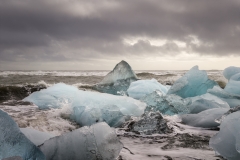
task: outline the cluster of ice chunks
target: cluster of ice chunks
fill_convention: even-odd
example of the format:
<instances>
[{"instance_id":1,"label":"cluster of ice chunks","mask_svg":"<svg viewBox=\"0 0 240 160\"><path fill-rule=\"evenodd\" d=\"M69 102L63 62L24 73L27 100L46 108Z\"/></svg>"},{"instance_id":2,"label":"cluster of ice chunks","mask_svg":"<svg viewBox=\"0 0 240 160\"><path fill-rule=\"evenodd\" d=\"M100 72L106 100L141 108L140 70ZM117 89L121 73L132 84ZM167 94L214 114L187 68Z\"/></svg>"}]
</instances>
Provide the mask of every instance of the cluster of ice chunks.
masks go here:
<instances>
[{"instance_id":1,"label":"cluster of ice chunks","mask_svg":"<svg viewBox=\"0 0 240 160\"><path fill-rule=\"evenodd\" d=\"M130 116L141 116L144 112L146 105L145 103L141 102L130 97L122 96L117 96L109 94L94 92L85 91L79 90L76 87L67 85L62 83L59 83L41 91L33 93L24 99L24 101L28 101L33 103L41 109L52 108L59 108L69 106L70 110L72 110L72 115L71 117L83 126L87 125L91 125L94 123L103 121L107 122L111 126L116 127L120 125Z\"/></svg>"},{"instance_id":2,"label":"cluster of ice chunks","mask_svg":"<svg viewBox=\"0 0 240 160\"><path fill-rule=\"evenodd\" d=\"M207 90L212 88L217 85L219 85L214 81L209 79L207 75L206 71L200 71L198 68L198 66L195 66L189 70L185 75L176 81L170 89L169 89L167 94L175 94L183 98L192 97L193 97L205 94L207 91Z\"/></svg>"},{"instance_id":3,"label":"cluster of ice chunks","mask_svg":"<svg viewBox=\"0 0 240 160\"><path fill-rule=\"evenodd\" d=\"M181 115L182 121L182 123L192 126L196 127L209 128L216 128L220 125L217 121L216 123L216 119L220 118L225 113L230 109L224 108L214 108L212 109L208 109L201 112L197 114L189 114Z\"/></svg>"},{"instance_id":4,"label":"cluster of ice chunks","mask_svg":"<svg viewBox=\"0 0 240 160\"><path fill-rule=\"evenodd\" d=\"M41 145L42 144L47 140L54 137L54 135L44 132L39 131L31 128L20 128L20 131L32 142L37 146Z\"/></svg>"},{"instance_id":5,"label":"cluster of ice chunks","mask_svg":"<svg viewBox=\"0 0 240 160\"><path fill-rule=\"evenodd\" d=\"M45 160L45 156L44 155L40 150L40 149L35 146L20 130L17 125L9 115L1 110L0 111L0 159L17 156L22 158L23 160L27 159L28 160L36 160L34 159L41 160Z\"/></svg>"},{"instance_id":6,"label":"cluster of ice chunks","mask_svg":"<svg viewBox=\"0 0 240 160\"><path fill-rule=\"evenodd\" d=\"M225 158L231 160L239 160L240 158L240 135L239 137L240 129L239 125L240 123L240 112L238 111L228 115L221 123L220 127L220 131L214 136L210 139L209 145L215 150L217 154L219 154Z\"/></svg>"},{"instance_id":7,"label":"cluster of ice chunks","mask_svg":"<svg viewBox=\"0 0 240 160\"><path fill-rule=\"evenodd\" d=\"M134 99L139 99L145 96L146 95L151 93L157 90L161 92L164 95L166 95L168 88L160 83L155 79L150 79L152 80L139 80L135 82L132 82L129 87L127 91L128 95L131 97L136 98Z\"/></svg>"},{"instance_id":8,"label":"cluster of ice chunks","mask_svg":"<svg viewBox=\"0 0 240 160\"><path fill-rule=\"evenodd\" d=\"M226 79L230 80L230 78L234 75L238 73L240 73L240 67L229 66L231 67L226 67L228 68L224 69L223 74Z\"/></svg>"},{"instance_id":9,"label":"cluster of ice chunks","mask_svg":"<svg viewBox=\"0 0 240 160\"><path fill-rule=\"evenodd\" d=\"M167 122L158 111L156 112L147 112L142 115L141 119L134 123L130 128L131 131L136 132L140 134L152 135L153 134L164 134L172 132L170 131L172 130L168 128Z\"/></svg>"},{"instance_id":10,"label":"cluster of ice chunks","mask_svg":"<svg viewBox=\"0 0 240 160\"><path fill-rule=\"evenodd\" d=\"M94 90L95 89L100 92L112 94L117 95L125 95L127 90L132 82L133 82L139 79L137 77L136 75L129 64L125 61L120 61L122 62L118 63L112 71L108 73L100 83L94 86Z\"/></svg>"},{"instance_id":11,"label":"cluster of ice chunks","mask_svg":"<svg viewBox=\"0 0 240 160\"><path fill-rule=\"evenodd\" d=\"M103 123L98 123L93 125L89 127L83 127L79 129L73 131L53 138L45 142L40 148L45 155L47 160L89 160L98 160L102 159L107 160L112 160L117 158L123 146L115 134L115 130L109 127L106 123L102 122Z\"/></svg>"}]
</instances>

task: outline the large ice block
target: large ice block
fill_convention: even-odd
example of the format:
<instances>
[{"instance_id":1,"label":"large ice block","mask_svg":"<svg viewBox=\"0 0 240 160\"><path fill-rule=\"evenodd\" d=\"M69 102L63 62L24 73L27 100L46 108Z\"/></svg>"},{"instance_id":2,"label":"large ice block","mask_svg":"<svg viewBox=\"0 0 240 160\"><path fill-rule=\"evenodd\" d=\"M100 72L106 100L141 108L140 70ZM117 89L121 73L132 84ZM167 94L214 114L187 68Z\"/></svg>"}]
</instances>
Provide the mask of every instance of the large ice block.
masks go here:
<instances>
[{"instance_id":1,"label":"large ice block","mask_svg":"<svg viewBox=\"0 0 240 160\"><path fill-rule=\"evenodd\" d=\"M108 73L100 83L94 86L94 90L95 89L101 92L106 93L117 95L127 94L126 93L126 92L130 84L138 79L136 75L129 64L125 61L120 61L122 62L118 63L112 71Z\"/></svg>"},{"instance_id":2,"label":"large ice block","mask_svg":"<svg viewBox=\"0 0 240 160\"><path fill-rule=\"evenodd\" d=\"M229 80L232 76L238 73L240 73L240 67L237 67L232 66L225 68L223 72L224 77Z\"/></svg>"},{"instance_id":3,"label":"large ice block","mask_svg":"<svg viewBox=\"0 0 240 160\"><path fill-rule=\"evenodd\" d=\"M103 123L98 123L93 125L89 127L84 127L62 135L58 136L46 141L40 148L45 155L47 160L104 160L112 160L117 158L123 146L117 137L114 129L110 128L107 124L102 122Z\"/></svg>"},{"instance_id":4,"label":"large ice block","mask_svg":"<svg viewBox=\"0 0 240 160\"><path fill-rule=\"evenodd\" d=\"M204 94L208 91L207 90L212 88L218 84L214 81L209 79L207 75L206 71L200 71L198 68L198 66L195 66L189 70L185 75L176 81L170 89L169 89L167 94L175 94L182 97L183 98L192 97Z\"/></svg>"},{"instance_id":5,"label":"large ice block","mask_svg":"<svg viewBox=\"0 0 240 160\"><path fill-rule=\"evenodd\" d=\"M190 113L195 113L195 114L203 111L208 109L217 108L223 108L230 109L230 107L227 102L224 101L219 98L218 97L208 93L205 94L200 96L190 98L192 99L192 104L191 104L187 107L190 109Z\"/></svg>"},{"instance_id":6,"label":"large ice block","mask_svg":"<svg viewBox=\"0 0 240 160\"><path fill-rule=\"evenodd\" d=\"M134 99L130 97L122 96L117 96L109 94L103 93L93 92L78 90L76 87L67 85L62 83L60 83L43 90L35 92L24 99L24 101L32 102L37 105L40 109L51 108L59 108L68 106L72 112L72 118L82 125L90 125L97 122L104 121L110 125L116 127L117 124L121 124L128 116L141 116L144 112L146 104L140 101Z\"/></svg>"},{"instance_id":7,"label":"large ice block","mask_svg":"<svg viewBox=\"0 0 240 160\"><path fill-rule=\"evenodd\" d=\"M20 157L25 160L45 160L45 157L41 151L28 139L26 137L20 130L17 125L9 115L1 110L0 111L0 159L11 157L16 157L14 156Z\"/></svg>"},{"instance_id":8,"label":"large ice block","mask_svg":"<svg viewBox=\"0 0 240 160\"><path fill-rule=\"evenodd\" d=\"M42 144L47 140L55 136L49 133L42 132L31 128L20 128L20 131L32 142L37 146L38 146Z\"/></svg>"},{"instance_id":9,"label":"large ice block","mask_svg":"<svg viewBox=\"0 0 240 160\"><path fill-rule=\"evenodd\" d=\"M139 80L135 82L132 82L129 87L127 91L128 95L131 97L136 98L134 99L139 99L145 96L146 95L151 93L157 90L161 92L164 96L167 93L168 89L168 88L160 83L155 79L150 79L152 80Z\"/></svg>"},{"instance_id":10,"label":"large ice block","mask_svg":"<svg viewBox=\"0 0 240 160\"><path fill-rule=\"evenodd\" d=\"M216 96L224 101L228 103L231 108L238 106L240 103L240 96L238 95L232 94L227 92L221 88L216 86L213 88L208 90L208 94L209 93Z\"/></svg>"},{"instance_id":11,"label":"large ice block","mask_svg":"<svg viewBox=\"0 0 240 160\"><path fill-rule=\"evenodd\" d=\"M181 115L182 121L182 123L192 126L196 127L209 128L217 128L220 124L215 121L215 120L219 118L230 109L224 108L212 108L214 109L209 109L201 112L197 114L189 114Z\"/></svg>"},{"instance_id":12,"label":"large ice block","mask_svg":"<svg viewBox=\"0 0 240 160\"><path fill-rule=\"evenodd\" d=\"M153 93L147 95L140 100L144 102L147 104L147 109L146 107L145 111L154 111L152 112L158 111L163 114L165 115L184 114L189 113L189 108L186 106L189 106L192 102L193 101L189 98L183 99L182 97L172 94L163 96L161 92L159 93L158 91L154 91Z\"/></svg>"},{"instance_id":13,"label":"large ice block","mask_svg":"<svg viewBox=\"0 0 240 160\"><path fill-rule=\"evenodd\" d=\"M220 127L220 131L214 136L210 139L209 145L215 150L217 154L219 154L225 158L231 160L239 160L240 158L240 134L239 136L240 130L240 125L239 127L240 121L240 111L239 111L228 115L221 123Z\"/></svg>"}]
</instances>

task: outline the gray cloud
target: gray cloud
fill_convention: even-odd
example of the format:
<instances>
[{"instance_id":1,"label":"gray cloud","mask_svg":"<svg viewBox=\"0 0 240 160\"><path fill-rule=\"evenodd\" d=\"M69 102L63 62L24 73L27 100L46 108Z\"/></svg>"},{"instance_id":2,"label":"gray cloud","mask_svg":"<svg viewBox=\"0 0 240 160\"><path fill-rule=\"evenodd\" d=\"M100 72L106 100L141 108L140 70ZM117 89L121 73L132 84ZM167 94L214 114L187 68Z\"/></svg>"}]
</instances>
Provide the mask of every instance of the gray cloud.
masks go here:
<instances>
[{"instance_id":1,"label":"gray cloud","mask_svg":"<svg viewBox=\"0 0 240 160\"><path fill-rule=\"evenodd\" d=\"M196 53L202 55L211 55L220 56L233 55L240 56L240 2L237 0L176 0L121 0L117 1L111 0L96 1L92 0L55 0L51 1L45 0L23 0L19 1L11 0L0 0L0 60L5 62L28 61L83 61L95 59L103 59L124 56L131 56L135 57L144 56L178 55L182 52L189 53ZM158 39L166 41L161 45L156 45L152 43L152 39ZM130 37L135 40L134 44L127 44L124 40ZM179 46L178 42L185 43L184 47Z\"/></svg>"}]
</instances>

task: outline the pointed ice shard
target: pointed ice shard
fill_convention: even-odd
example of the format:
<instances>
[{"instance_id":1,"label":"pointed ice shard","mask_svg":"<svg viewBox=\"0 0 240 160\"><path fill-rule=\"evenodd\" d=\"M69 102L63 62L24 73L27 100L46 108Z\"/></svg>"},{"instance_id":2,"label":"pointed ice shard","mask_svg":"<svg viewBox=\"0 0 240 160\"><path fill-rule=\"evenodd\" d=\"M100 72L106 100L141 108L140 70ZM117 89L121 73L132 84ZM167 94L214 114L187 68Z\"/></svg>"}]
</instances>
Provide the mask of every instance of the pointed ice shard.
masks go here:
<instances>
[{"instance_id":1,"label":"pointed ice shard","mask_svg":"<svg viewBox=\"0 0 240 160\"><path fill-rule=\"evenodd\" d=\"M214 136L210 139L209 145L219 154L225 158L231 160L239 160L240 158L240 135L239 137L240 129L240 125L239 127L240 121L240 112L238 111L228 115L221 123L220 127L220 131Z\"/></svg>"},{"instance_id":2,"label":"pointed ice shard","mask_svg":"<svg viewBox=\"0 0 240 160\"><path fill-rule=\"evenodd\" d=\"M94 86L95 89L101 92L106 93L117 95L122 94L124 94L127 90L130 84L138 79L136 75L129 64L125 61L120 61L122 62L118 63L112 71L108 73L100 83Z\"/></svg>"},{"instance_id":3,"label":"pointed ice shard","mask_svg":"<svg viewBox=\"0 0 240 160\"><path fill-rule=\"evenodd\" d=\"M62 135L58 136L46 141L40 148L45 155L47 160L104 160L113 160L117 158L123 146L115 134L115 130L111 128L105 123L98 123L88 127L84 127Z\"/></svg>"},{"instance_id":4,"label":"pointed ice shard","mask_svg":"<svg viewBox=\"0 0 240 160\"><path fill-rule=\"evenodd\" d=\"M0 111L0 159L11 157L16 157L14 156L20 157L25 160L25 159L34 160L45 160L45 157L41 151L28 139L26 137L19 129L17 125L9 115L1 110Z\"/></svg>"},{"instance_id":5,"label":"pointed ice shard","mask_svg":"<svg viewBox=\"0 0 240 160\"><path fill-rule=\"evenodd\" d=\"M230 109L224 108L212 108L214 109L209 109L201 112L197 114L189 114L181 115L182 121L182 123L192 126L196 127L209 128L217 128L220 124L215 121L215 120L219 118Z\"/></svg>"},{"instance_id":6,"label":"pointed ice shard","mask_svg":"<svg viewBox=\"0 0 240 160\"><path fill-rule=\"evenodd\" d=\"M183 98L192 97L204 94L208 91L207 90L212 88L218 84L214 81L209 79L207 75L206 71L200 71L198 68L198 66L195 66L189 70L185 75L176 81L170 89L169 89L167 94L175 94L182 97Z\"/></svg>"},{"instance_id":7,"label":"pointed ice shard","mask_svg":"<svg viewBox=\"0 0 240 160\"><path fill-rule=\"evenodd\" d=\"M229 66L231 67L226 67L228 68L224 69L223 74L225 78L229 80L232 76L238 73L240 73L240 67L239 67Z\"/></svg>"},{"instance_id":8,"label":"pointed ice shard","mask_svg":"<svg viewBox=\"0 0 240 160\"><path fill-rule=\"evenodd\" d=\"M128 95L131 97L136 98L134 99L139 99L145 96L146 95L151 93L157 90L159 91L164 95L167 93L168 89L168 88L160 83L155 79L150 79L152 80L139 80L135 82L132 82L127 91Z\"/></svg>"}]
</instances>

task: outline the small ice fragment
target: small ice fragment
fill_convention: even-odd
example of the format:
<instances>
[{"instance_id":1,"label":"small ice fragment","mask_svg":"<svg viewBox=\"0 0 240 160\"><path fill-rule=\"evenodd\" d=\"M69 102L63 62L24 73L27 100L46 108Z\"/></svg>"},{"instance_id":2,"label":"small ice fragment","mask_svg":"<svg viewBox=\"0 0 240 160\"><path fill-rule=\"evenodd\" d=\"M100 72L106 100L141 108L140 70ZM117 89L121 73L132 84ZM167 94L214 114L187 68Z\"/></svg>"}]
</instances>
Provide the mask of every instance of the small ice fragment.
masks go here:
<instances>
[{"instance_id":1,"label":"small ice fragment","mask_svg":"<svg viewBox=\"0 0 240 160\"><path fill-rule=\"evenodd\" d=\"M232 76L238 73L240 73L240 67L237 67L232 66L225 68L223 72L224 77L229 80Z\"/></svg>"}]
</instances>

